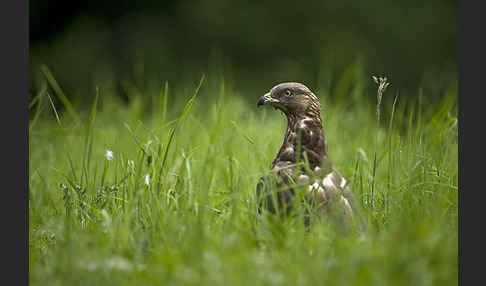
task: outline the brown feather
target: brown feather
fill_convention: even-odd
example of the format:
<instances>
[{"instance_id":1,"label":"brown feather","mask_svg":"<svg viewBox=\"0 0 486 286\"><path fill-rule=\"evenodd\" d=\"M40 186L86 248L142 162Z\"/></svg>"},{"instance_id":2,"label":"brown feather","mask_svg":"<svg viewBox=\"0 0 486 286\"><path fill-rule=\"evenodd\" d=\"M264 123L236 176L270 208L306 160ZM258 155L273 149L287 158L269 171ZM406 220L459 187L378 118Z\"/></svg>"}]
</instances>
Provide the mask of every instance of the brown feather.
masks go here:
<instances>
[{"instance_id":1,"label":"brown feather","mask_svg":"<svg viewBox=\"0 0 486 286\"><path fill-rule=\"evenodd\" d=\"M257 187L257 194L262 200L262 206L266 206L271 212L283 211L285 214L289 211L293 204L294 189L297 184L308 184L307 199L314 204L321 204L319 210L323 213L328 212L330 205L342 211L345 221L349 222L356 213L356 205L353 194L342 175L334 168L328 156L327 143L323 129L320 111L321 106L317 97L305 85L298 83L281 83L273 88L259 100L258 105L268 104L282 111L287 116L287 127L282 144L271 165L272 175L261 177ZM277 189L277 196L274 200L268 193L275 185ZM304 162L308 160L310 172L307 168L300 166L293 166L300 162Z\"/></svg>"}]
</instances>

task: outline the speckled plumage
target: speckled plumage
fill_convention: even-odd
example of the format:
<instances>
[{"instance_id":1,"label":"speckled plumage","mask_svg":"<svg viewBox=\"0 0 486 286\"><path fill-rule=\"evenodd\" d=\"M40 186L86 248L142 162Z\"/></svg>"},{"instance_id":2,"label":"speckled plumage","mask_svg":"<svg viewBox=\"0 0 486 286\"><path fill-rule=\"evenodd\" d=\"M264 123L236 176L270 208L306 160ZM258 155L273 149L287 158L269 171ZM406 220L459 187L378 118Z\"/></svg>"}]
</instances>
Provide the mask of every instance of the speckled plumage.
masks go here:
<instances>
[{"instance_id":1,"label":"speckled plumage","mask_svg":"<svg viewBox=\"0 0 486 286\"><path fill-rule=\"evenodd\" d=\"M356 213L356 207L352 193L343 176L333 167L328 155L326 138L323 130L320 112L321 108L318 98L303 84L290 82L278 84L258 100L258 106L268 104L280 110L286 115L288 123L283 142L276 156L271 164L272 175L261 177L257 187L257 194L261 201L271 212L282 211L288 212L294 203L295 186L307 186L306 198L313 203L318 204L319 212L327 212L331 206L343 214L346 222L350 221ZM277 196L274 200L271 196L271 186L276 184L277 190ZM296 164L300 162L308 162L308 168Z\"/></svg>"}]
</instances>

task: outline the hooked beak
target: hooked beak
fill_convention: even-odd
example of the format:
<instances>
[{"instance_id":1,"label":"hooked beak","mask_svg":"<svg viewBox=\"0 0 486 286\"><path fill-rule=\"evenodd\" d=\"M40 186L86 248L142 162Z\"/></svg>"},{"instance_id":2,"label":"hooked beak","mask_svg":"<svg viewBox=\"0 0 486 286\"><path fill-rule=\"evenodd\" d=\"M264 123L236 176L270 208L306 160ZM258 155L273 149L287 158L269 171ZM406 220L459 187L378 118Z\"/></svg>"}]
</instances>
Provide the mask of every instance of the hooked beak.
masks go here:
<instances>
[{"instance_id":1,"label":"hooked beak","mask_svg":"<svg viewBox=\"0 0 486 286\"><path fill-rule=\"evenodd\" d=\"M276 99L272 97L271 97L270 93L271 92L267 93L261 97L259 99L257 103L257 107L258 107L265 104L272 103L278 103L280 102Z\"/></svg>"}]
</instances>

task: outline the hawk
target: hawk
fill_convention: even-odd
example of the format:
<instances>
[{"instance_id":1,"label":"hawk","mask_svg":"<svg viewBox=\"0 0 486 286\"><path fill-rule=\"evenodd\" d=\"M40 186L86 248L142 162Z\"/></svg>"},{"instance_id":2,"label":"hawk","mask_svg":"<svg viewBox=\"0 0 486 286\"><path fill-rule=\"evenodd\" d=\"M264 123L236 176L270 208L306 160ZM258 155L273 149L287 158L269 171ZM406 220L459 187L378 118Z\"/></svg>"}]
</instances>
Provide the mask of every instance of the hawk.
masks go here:
<instances>
[{"instance_id":1,"label":"hawk","mask_svg":"<svg viewBox=\"0 0 486 286\"><path fill-rule=\"evenodd\" d=\"M316 208L318 213L329 213L330 209L348 224L356 214L356 206L352 191L349 187L345 178L333 167L328 155L326 138L323 129L320 111L321 107L319 100L313 92L303 84L294 82L279 83L258 100L257 106L269 105L283 112L287 118L287 127L281 147L271 164L271 173L260 178L256 191L259 199L259 212L264 205L271 213L279 212L288 213L293 206L298 189L304 190L303 198ZM309 217L306 215L305 224L309 225Z\"/></svg>"}]
</instances>

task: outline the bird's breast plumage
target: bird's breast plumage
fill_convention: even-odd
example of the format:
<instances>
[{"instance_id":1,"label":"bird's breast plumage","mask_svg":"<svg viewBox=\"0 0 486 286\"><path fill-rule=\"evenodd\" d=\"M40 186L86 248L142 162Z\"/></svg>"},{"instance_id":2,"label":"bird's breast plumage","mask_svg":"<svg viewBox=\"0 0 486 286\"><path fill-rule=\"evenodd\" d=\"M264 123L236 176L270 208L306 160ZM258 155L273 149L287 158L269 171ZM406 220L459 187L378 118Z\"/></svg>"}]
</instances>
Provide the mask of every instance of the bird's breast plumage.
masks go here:
<instances>
[{"instance_id":1,"label":"bird's breast plumage","mask_svg":"<svg viewBox=\"0 0 486 286\"><path fill-rule=\"evenodd\" d=\"M326 137L323 130L320 112L320 104L316 96L307 89L306 94L306 99L300 99L299 103L289 103L287 107L282 107L288 121L286 132L281 146L271 165L271 173L267 176L262 177L257 187L257 194L260 195L267 189L277 188L277 200L266 199L267 205L272 212L286 205L288 210L293 204L294 188L306 186L306 198L313 203L318 204L321 210L327 210L330 204L338 206L344 213L348 221L354 214L354 199L352 193L343 176L333 167L328 155ZM272 89L278 92L287 88L287 84L280 84ZM275 185L270 183L269 176L273 177ZM296 112L292 112L291 106L297 106ZM302 106L307 106L304 112L301 111ZM292 88L295 83L290 83L288 88ZM285 98L288 103L291 99ZM277 202L277 207L273 204Z\"/></svg>"}]
</instances>

